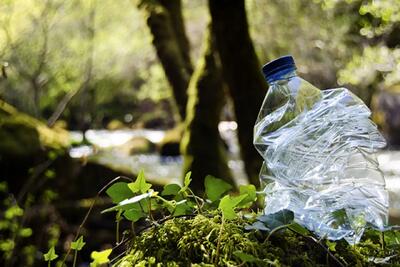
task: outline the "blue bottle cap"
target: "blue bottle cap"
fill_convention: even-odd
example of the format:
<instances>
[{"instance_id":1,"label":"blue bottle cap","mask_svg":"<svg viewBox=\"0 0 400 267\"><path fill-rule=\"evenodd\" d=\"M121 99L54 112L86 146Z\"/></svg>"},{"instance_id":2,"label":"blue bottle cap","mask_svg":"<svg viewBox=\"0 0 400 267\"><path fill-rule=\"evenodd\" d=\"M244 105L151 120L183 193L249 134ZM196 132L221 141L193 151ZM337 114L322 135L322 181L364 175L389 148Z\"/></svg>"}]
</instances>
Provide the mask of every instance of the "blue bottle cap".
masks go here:
<instances>
[{"instance_id":1,"label":"blue bottle cap","mask_svg":"<svg viewBox=\"0 0 400 267\"><path fill-rule=\"evenodd\" d=\"M277 80L282 76L292 71L296 70L296 66L293 57L289 55L287 55L271 61L264 65L262 69L264 76L268 83Z\"/></svg>"}]
</instances>

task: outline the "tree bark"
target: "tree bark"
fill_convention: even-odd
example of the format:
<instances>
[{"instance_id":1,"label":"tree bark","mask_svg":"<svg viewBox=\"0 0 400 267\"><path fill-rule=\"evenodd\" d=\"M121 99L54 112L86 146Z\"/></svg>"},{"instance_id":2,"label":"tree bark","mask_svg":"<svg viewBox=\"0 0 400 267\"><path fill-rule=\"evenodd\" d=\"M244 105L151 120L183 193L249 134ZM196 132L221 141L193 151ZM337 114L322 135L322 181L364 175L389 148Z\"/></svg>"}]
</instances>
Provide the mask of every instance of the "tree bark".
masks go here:
<instances>
[{"instance_id":1,"label":"tree bark","mask_svg":"<svg viewBox=\"0 0 400 267\"><path fill-rule=\"evenodd\" d=\"M193 69L189 54L189 44L185 32L181 9L181 0L145 0L140 2L139 7L144 9L147 14L147 22L153 37L153 44L156 50L157 55L162 65L167 78L172 88L174 97L182 120L186 118L187 92L187 88Z\"/></svg>"},{"instance_id":2,"label":"tree bark","mask_svg":"<svg viewBox=\"0 0 400 267\"><path fill-rule=\"evenodd\" d=\"M216 46L221 60L223 76L228 85L231 94L233 99L235 114L238 125L238 136L241 149L241 155L245 165L245 169L251 183L259 185L258 173L262 162L261 158L256 151L253 145L253 132L254 124L266 92L266 84L261 74L261 69L249 34L246 14L244 0L208 0L209 8L212 20L212 25L216 40Z\"/></svg>"},{"instance_id":3,"label":"tree bark","mask_svg":"<svg viewBox=\"0 0 400 267\"><path fill-rule=\"evenodd\" d=\"M206 175L211 175L223 179L234 185L232 178L227 162L225 149L218 130L218 126L224 101L223 81L219 69L216 62L213 37L209 26L209 30L204 40L204 48L202 57L198 63L189 85L188 92L189 97L187 108L187 114L185 122L185 130L181 144L181 148L184 159L183 170L184 174L190 170L192 173L192 183L193 189L197 192L204 192L204 179Z\"/></svg>"}]
</instances>

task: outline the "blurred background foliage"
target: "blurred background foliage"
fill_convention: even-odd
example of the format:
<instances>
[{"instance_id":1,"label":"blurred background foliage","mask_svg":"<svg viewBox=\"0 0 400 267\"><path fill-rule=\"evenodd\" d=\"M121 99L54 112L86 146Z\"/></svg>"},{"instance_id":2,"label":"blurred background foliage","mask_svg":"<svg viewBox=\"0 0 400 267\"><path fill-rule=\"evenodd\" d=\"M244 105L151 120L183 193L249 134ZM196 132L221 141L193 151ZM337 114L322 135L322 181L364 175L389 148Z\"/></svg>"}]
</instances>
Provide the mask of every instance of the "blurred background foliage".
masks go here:
<instances>
[{"instance_id":1,"label":"blurred background foliage","mask_svg":"<svg viewBox=\"0 0 400 267\"><path fill-rule=\"evenodd\" d=\"M127 113L132 113L132 122L140 122L143 116L140 110L150 105L152 109L167 108L169 114L177 120L176 112L168 84L151 43L152 37L144 19L144 14L129 0L116 1L6 0L0 4L0 54L8 79L0 81L0 96L20 110L44 119L49 119L56 109L59 102L69 94L75 94L62 116L70 129L86 127L101 128L114 119L123 121ZM260 62L265 62L282 55L291 53L296 58L300 74L322 88L344 85L350 86L369 106L377 88L387 89L399 82L399 37L400 5L398 0L372 1L349 0L277 1L248 0L246 6L249 15L250 31ZM183 13L190 42L192 60L199 57L202 38L207 20L207 9L205 1L184 1Z\"/></svg>"}]
</instances>

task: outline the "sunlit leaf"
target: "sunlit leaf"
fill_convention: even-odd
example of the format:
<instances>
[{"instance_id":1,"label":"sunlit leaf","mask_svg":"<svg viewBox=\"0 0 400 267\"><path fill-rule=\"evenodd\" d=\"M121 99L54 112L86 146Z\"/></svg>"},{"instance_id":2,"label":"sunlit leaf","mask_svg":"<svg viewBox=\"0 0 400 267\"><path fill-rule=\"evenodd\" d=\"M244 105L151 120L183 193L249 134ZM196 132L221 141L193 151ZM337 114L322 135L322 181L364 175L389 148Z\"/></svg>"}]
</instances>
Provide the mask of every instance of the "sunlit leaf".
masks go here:
<instances>
[{"instance_id":1,"label":"sunlit leaf","mask_svg":"<svg viewBox=\"0 0 400 267\"><path fill-rule=\"evenodd\" d=\"M108 263L110 261L109 258L108 258L112 251L112 249L108 249L100 252L96 251L94 251L91 253L91 257L93 260L90 264L90 266L94 266L92 267L98 266L102 264Z\"/></svg>"},{"instance_id":2,"label":"sunlit leaf","mask_svg":"<svg viewBox=\"0 0 400 267\"><path fill-rule=\"evenodd\" d=\"M256 200L257 196L256 192L256 188L254 185L250 184L248 185L243 185L239 186L239 191L241 196L242 195L247 194L247 197L241 201L240 206L246 206L250 205Z\"/></svg>"},{"instance_id":3,"label":"sunlit leaf","mask_svg":"<svg viewBox=\"0 0 400 267\"><path fill-rule=\"evenodd\" d=\"M189 171L185 176L184 181L184 185L181 189L180 192L184 192L188 189L192 179L191 178L191 172Z\"/></svg>"},{"instance_id":4,"label":"sunlit leaf","mask_svg":"<svg viewBox=\"0 0 400 267\"><path fill-rule=\"evenodd\" d=\"M142 193L146 193L152 186L151 184L146 182L144 172L142 169L139 173L137 178L136 181L128 184L129 189L134 193L140 192Z\"/></svg>"},{"instance_id":5,"label":"sunlit leaf","mask_svg":"<svg viewBox=\"0 0 400 267\"><path fill-rule=\"evenodd\" d=\"M82 249L86 243L83 240L83 236L80 236L77 241L71 242L71 249L79 251L82 250Z\"/></svg>"},{"instance_id":6,"label":"sunlit leaf","mask_svg":"<svg viewBox=\"0 0 400 267\"><path fill-rule=\"evenodd\" d=\"M235 213L234 209L243 199L247 197L247 195L242 195L235 197L227 195L222 198L219 204L219 208L221 211L224 218L230 220L228 219L233 219L237 217L236 213Z\"/></svg>"},{"instance_id":7,"label":"sunlit leaf","mask_svg":"<svg viewBox=\"0 0 400 267\"><path fill-rule=\"evenodd\" d=\"M336 250L336 244L337 244L336 242L332 242L328 240L327 239L326 244L327 246L330 251L335 252Z\"/></svg>"},{"instance_id":8,"label":"sunlit leaf","mask_svg":"<svg viewBox=\"0 0 400 267\"><path fill-rule=\"evenodd\" d=\"M52 261L58 258L58 256L55 252L55 248L53 247L51 247L47 253L43 255L46 262L47 261Z\"/></svg>"},{"instance_id":9,"label":"sunlit leaf","mask_svg":"<svg viewBox=\"0 0 400 267\"><path fill-rule=\"evenodd\" d=\"M177 195L181 189L181 187L177 184L167 184L169 185L165 185L163 191L161 193L162 196L173 195Z\"/></svg>"},{"instance_id":10,"label":"sunlit leaf","mask_svg":"<svg viewBox=\"0 0 400 267\"><path fill-rule=\"evenodd\" d=\"M131 189L129 188L127 183L122 182L118 182L114 184L106 190L107 195L111 198L114 203L118 203L126 199L133 197L134 195Z\"/></svg>"},{"instance_id":11,"label":"sunlit leaf","mask_svg":"<svg viewBox=\"0 0 400 267\"><path fill-rule=\"evenodd\" d=\"M205 192L207 196L207 198L214 202L215 201L220 199L222 195L232 188L232 186L228 183L220 179L214 177L210 175L207 175L205 179Z\"/></svg>"}]
</instances>

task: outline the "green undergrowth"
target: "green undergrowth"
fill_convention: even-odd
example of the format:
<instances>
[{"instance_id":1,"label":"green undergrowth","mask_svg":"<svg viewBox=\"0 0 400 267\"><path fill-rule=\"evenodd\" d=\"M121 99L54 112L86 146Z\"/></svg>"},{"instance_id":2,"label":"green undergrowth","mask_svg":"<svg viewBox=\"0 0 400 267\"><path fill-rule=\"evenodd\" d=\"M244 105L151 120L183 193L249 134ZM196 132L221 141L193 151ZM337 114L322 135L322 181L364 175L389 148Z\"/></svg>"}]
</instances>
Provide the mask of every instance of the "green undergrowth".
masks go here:
<instances>
[{"instance_id":1,"label":"green undergrowth","mask_svg":"<svg viewBox=\"0 0 400 267\"><path fill-rule=\"evenodd\" d=\"M204 198L194 195L189 186L191 181L190 174L186 175L183 186L174 184L166 185L161 193L154 191L146 181L142 172L135 181L130 183L116 183L106 191L116 205L102 212L116 211L117 221L124 218L132 222L132 228L125 256L120 259L114 259L114 266L124 267L137 266L355 266L400 265L400 233L395 231L380 232L368 229L361 242L353 247L343 240L335 242L317 238L314 234L295 222L293 211L283 210L273 214L263 215L263 208L258 204L263 202L263 194L257 191L253 185L239 186L239 192L231 192L232 187L223 180L210 176L206 176ZM336 216L346 216L338 212ZM337 217L339 221L344 219Z\"/></svg>"},{"instance_id":2,"label":"green undergrowth","mask_svg":"<svg viewBox=\"0 0 400 267\"><path fill-rule=\"evenodd\" d=\"M256 191L255 185L240 185L238 192L232 192L232 186L223 180L210 176L205 177L205 191L202 197L196 196L190 188L191 179L189 171L182 184L168 184L159 192L154 189L151 184L146 182L144 173L140 172L135 181L125 177L117 177L102 189L98 195L105 191L114 204L101 213L114 213L116 221L116 243L114 247L101 251L91 252L91 267L100 267L107 263L117 267L150 266L400 266L400 231L396 230L381 232L367 228L360 242L356 245L349 245L345 240L331 241L319 237L296 222L294 214L291 210L283 210L267 215L263 213L264 193ZM74 241L58 266L64 266L70 252L74 251L74 260L72 266L75 267L78 249L82 249L84 242L78 229ZM53 247L44 256L50 267L52 260L58 259ZM332 214L332 219L339 222L344 220L345 210ZM354 231L362 231L367 225L363 225ZM120 224L123 220L130 223ZM130 182L121 182L122 178Z\"/></svg>"}]
</instances>

